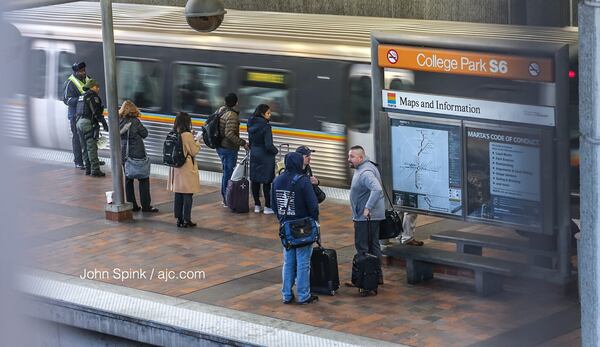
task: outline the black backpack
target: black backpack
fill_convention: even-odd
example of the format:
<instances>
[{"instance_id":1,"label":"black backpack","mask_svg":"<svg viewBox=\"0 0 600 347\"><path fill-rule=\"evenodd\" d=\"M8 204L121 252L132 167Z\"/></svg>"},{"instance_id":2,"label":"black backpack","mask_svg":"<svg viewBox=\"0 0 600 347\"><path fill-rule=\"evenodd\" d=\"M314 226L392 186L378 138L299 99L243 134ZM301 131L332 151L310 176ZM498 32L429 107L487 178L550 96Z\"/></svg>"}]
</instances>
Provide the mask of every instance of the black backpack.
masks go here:
<instances>
[{"instance_id":1,"label":"black backpack","mask_svg":"<svg viewBox=\"0 0 600 347\"><path fill-rule=\"evenodd\" d=\"M183 146L180 133L175 131L168 132L168 134L164 143L163 150L163 163L168 166L175 167L180 167L184 165L186 161L186 156L184 155Z\"/></svg>"},{"instance_id":2,"label":"black backpack","mask_svg":"<svg viewBox=\"0 0 600 347\"><path fill-rule=\"evenodd\" d=\"M204 126L202 126L202 138L204 143L210 148L215 149L219 147L221 142L222 138L219 127L220 119L229 109L228 107L222 107L209 116Z\"/></svg>"}]
</instances>

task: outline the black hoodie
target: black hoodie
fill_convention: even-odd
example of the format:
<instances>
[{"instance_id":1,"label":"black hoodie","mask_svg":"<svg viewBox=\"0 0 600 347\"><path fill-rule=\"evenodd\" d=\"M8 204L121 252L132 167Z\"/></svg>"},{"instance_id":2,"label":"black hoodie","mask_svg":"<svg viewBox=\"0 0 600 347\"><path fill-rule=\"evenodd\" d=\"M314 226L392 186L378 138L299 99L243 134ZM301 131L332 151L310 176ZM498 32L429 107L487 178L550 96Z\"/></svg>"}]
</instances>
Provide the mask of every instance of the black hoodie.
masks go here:
<instances>
[{"instance_id":1,"label":"black hoodie","mask_svg":"<svg viewBox=\"0 0 600 347\"><path fill-rule=\"evenodd\" d=\"M273 183L272 196L272 203L277 216L280 222L307 217L311 217L318 221L319 209L318 202L311 183L309 177L303 174L303 155L292 151L285 156L285 171L275 179ZM293 178L298 178L296 184L292 188ZM286 207L288 203L289 196L289 207L286 215Z\"/></svg>"}]
</instances>

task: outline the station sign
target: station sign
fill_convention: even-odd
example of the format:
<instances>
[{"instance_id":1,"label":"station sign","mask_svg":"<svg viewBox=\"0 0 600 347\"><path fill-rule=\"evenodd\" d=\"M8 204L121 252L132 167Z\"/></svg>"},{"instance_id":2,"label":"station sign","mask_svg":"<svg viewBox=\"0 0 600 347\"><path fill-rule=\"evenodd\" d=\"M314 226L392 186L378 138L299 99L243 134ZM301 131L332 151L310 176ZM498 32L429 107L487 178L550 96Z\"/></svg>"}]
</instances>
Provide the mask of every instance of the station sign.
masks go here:
<instances>
[{"instance_id":1,"label":"station sign","mask_svg":"<svg viewBox=\"0 0 600 347\"><path fill-rule=\"evenodd\" d=\"M485 120L483 119L547 126L555 126L555 108L546 106L529 105L464 98L412 92L387 90L382 90L382 107L390 109L457 116Z\"/></svg>"},{"instance_id":2,"label":"station sign","mask_svg":"<svg viewBox=\"0 0 600 347\"><path fill-rule=\"evenodd\" d=\"M487 77L545 82L555 82L553 60L548 58L493 54L482 52L473 52L405 46L385 45L378 45L378 66L386 68L393 68L442 73L468 75Z\"/></svg>"}]
</instances>

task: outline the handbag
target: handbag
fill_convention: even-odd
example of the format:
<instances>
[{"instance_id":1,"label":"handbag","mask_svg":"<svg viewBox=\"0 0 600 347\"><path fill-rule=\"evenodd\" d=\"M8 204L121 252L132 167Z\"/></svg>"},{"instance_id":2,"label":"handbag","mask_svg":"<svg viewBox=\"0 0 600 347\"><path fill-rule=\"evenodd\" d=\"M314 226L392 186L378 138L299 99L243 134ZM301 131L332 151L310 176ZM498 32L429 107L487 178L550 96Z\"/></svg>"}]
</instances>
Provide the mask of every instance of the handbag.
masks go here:
<instances>
[{"instance_id":1,"label":"handbag","mask_svg":"<svg viewBox=\"0 0 600 347\"><path fill-rule=\"evenodd\" d=\"M313 189L316 195L318 202L318 203L322 203L326 198L326 193L317 185L313 185Z\"/></svg>"},{"instance_id":2,"label":"handbag","mask_svg":"<svg viewBox=\"0 0 600 347\"><path fill-rule=\"evenodd\" d=\"M318 203L322 203L326 198L326 193L317 185L313 185L313 189L317 198L318 202ZM313 176L312 169L309 167L311 166L307 166L308 177Z\"/></svg>"},{"instance_id":3,"label":"handbag","mask_svg":"<svg viewBox=\"0 0 600 347\"><path fill-rule=\"evenodd\" d=\"M129 128L127 131L127 137L126 154L124 166L125 176L130 179L144 179L149 178L151 165L149 158L146 155L143 159L129 158Z\"/></svg>"},{"instance_id":4,"label":"handbag","mask_svg":"<svg viewBox=\"0 0 600 347\"><path fill-rule=\"evenodd\" d=\"M381 183L384 192L390 204L391 208L385 210L385 220L382 220L380 223L379 240L395 238L403 233L403 214L393 209L393 203L385 188L382 181Z\"/></svg>"},{"instance_id":5,"label":"handbag","mask_svg":"<svg viewBox=\"0 0 600 347\"><path fill-rule=\"evenodd\" d=\"M292 220L288 220L280 224L279 235L283 246L287 250L308 245L318 241L320 237L320 227L318 222L311 217L306 217ZM293 180L284 215L287 215L291 198L291 192L298 181L303 175L296 175Z\"/></svg>"}]
</instances>

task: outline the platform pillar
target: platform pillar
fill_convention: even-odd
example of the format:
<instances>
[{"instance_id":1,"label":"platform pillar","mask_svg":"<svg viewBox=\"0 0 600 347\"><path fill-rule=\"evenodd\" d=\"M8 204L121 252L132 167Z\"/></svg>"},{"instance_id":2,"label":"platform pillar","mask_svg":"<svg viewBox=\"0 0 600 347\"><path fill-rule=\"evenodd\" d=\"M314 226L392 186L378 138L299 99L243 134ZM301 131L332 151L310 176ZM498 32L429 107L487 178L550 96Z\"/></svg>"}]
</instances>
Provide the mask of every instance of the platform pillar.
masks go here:
<instances>
[{"instance_id":1,"label":"platform pillar","mask_svg":"<svg viewBox=\"0 0 600 347\"><path fill-rule=\"evenodd\" d=\"M598 99L600 78L600 20L600 0L586 0L579 3L579 97L580 160L581 224L581 232L578 244L579 279L581 308L581 322L582 346L600 346L600 281L600 180L600 99Z\"/></svg>"}]
</instances>

